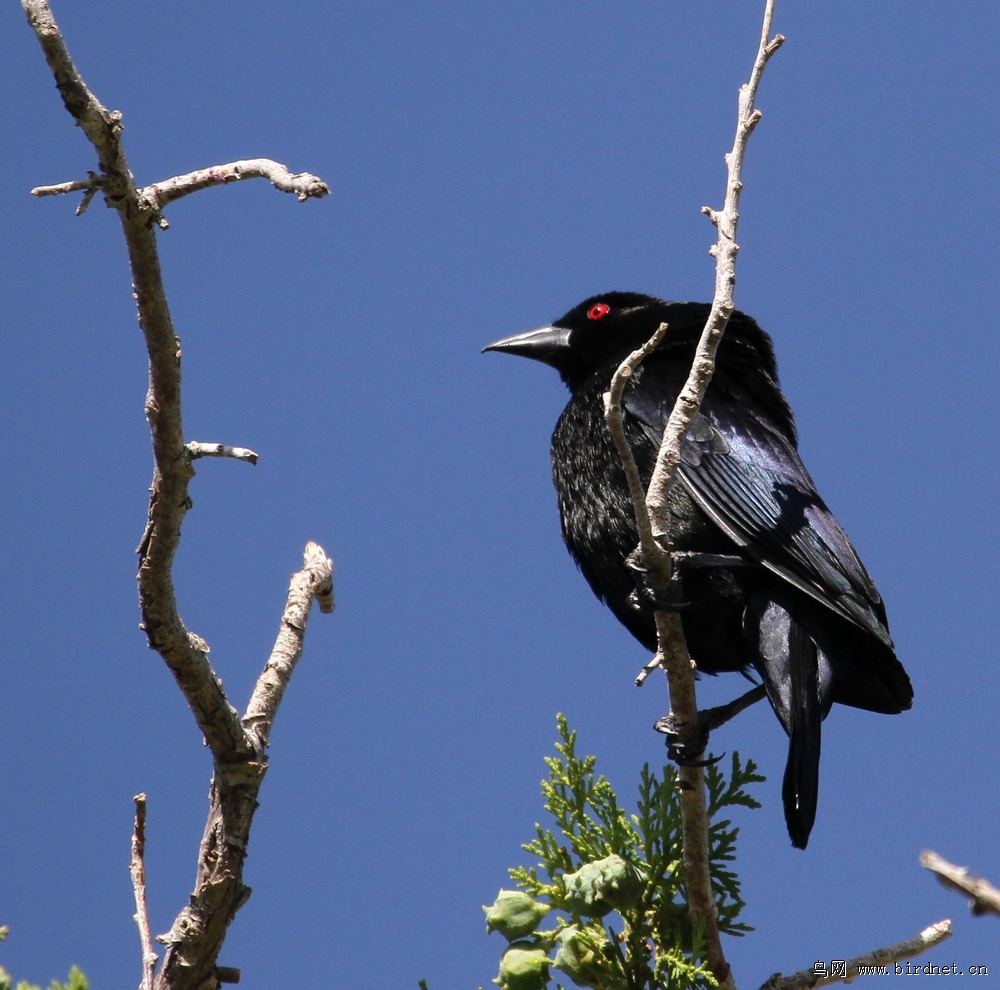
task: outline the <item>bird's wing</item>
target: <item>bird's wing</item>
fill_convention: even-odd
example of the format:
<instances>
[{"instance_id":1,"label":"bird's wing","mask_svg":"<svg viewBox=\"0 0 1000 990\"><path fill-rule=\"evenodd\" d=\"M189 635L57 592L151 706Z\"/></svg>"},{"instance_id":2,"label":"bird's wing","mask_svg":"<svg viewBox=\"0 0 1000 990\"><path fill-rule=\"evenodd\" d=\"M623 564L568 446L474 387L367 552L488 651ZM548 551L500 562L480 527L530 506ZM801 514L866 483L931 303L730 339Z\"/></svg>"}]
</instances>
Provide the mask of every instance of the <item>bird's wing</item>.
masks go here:
<instances>
[{"instance_id":1,"label":"bird's wing","mask_svg":"<svg viewBox=\"0 0 1000 990\"><path fill-rule=\"evenodd\" d=\"M793 585L891 647L880 596L848 538L816 489L793 444L766 416L759 413L749 395L718 388L710 392L682 444L679 476L696 503L729 537L755 559ZM677 393L676 383L648 374L625 395L624 408L638 419L646 435L658 446Z\"/></svg>"}]
</instances>

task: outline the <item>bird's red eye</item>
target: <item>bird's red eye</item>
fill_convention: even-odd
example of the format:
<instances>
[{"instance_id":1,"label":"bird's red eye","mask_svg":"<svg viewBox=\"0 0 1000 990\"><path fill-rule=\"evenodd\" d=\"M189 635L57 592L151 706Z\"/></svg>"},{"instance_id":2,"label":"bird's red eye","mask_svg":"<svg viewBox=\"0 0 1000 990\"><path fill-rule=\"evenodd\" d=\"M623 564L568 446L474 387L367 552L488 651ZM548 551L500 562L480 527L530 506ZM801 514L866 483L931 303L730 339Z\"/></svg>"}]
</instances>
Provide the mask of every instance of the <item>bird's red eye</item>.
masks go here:
<instances>
[{"instance_id":1,"label":"bird's red eye","mask_svg":"<svg viewBox=\"0 0 1000 990\"><path fill-rule=\"evenodd\" d=\"M588 318L592 320L597 320L602 318L610 312L610 307L605 303L596 303L588 309L587 314Z\"/></svg>"}]
</instances>

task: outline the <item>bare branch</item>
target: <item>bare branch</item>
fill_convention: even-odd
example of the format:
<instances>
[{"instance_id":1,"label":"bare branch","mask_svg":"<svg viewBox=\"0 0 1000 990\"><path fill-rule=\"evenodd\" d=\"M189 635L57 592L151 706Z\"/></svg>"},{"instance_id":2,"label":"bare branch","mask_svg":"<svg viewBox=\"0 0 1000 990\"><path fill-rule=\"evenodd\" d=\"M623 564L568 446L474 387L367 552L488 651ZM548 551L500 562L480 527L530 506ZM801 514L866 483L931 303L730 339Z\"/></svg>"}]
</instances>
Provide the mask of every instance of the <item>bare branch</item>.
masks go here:
<instances>
[{"instance_id":1,"label":"bare branch","mask_svg":"<svg viewBox=\"0 0 1000 990\"><path fill-rule=\"evenodd\" d=\"M170 178L144 187L138 194L141 208L157 214L168 204L197 191L246 179L266 178L280 191L295 194L300 202L313 198L321 198L329 194L330 190L326 183L310 173L293 174L283 165L270 159L261 158L239 161L213 166Z\"/></svg>"},{"instance_id":2,"label":"bare branch","mask_svg":"<svg viewBox=\"0 0 1000 990\"><path fill-rule=\"evenodd\" d=\"M609 390L604 396L606 421L625 472L634 508L639 537L639 544L645 566L650 566L654 581L659 574L669 575L669 559L653 537L650 515L647 509L646 495L631 448L625 434L621 403L623 393L635 370L658 345L669 329L668 324L662 322L650 339L641 347L631 353L620 365L613 376ZM652 660L646 664L636 679L636 685L640 686L651 671L662 665L664 655L659 650Z\"/></svg>"},{"instance_id":3,"label":"bare branch","mask_svg":"<svg viewBox=\"0 0 1000 990\"><path fill-rule=\"evenodd\" d=\"M22 6L41 46L48 65L54 76L58 90L67 110L82 128L98 152L102 174L122 180L124 161L117 138L121 124L120 113L107 111L93 96L73 63L58 27L45 0L22 0Z\"/></svg>"},{"instance_id":4,"label":"bare branch","mask_svg":"<svg viewBox=\"0 0 1000 990\"><path fill-rule=\"evenodd\" d=\"M88 196L101 189L109 206L117 210L127 246L139 320L149 355L149 384L145 405L155 459L147 524L139 546L138 586L142 624L150 647L160 653L178 682L212 753L214 765L209 814L199 854L196 888L168 934L159 939L168 946L159 973L154 976L156 957L146 950L145 883L142 868L142 823L145 808L137 801L136 837L133 844L133 880L144 947L144 987L159 990L205 990L238 979L238 971L215 966L229 924L251 892L243 882L243 866L259 789L267 767L264 753L278 704L299 655L309 610L314 597L323 611L332 611L332 566L319 546L307 546L305 569L293 578L277 646L254 695L256 706L248 713L246 730L208 659L209 646L196 634L186 629L177 609L171 568L190 501L188 491L195 457L227 456L254 462L257 454L244 448L185 442L181 414L180 343L174 331L162 279L155 237L162 203L194 190L198 183L184 177L150 188L165 198L152 206L141 198L133 180L121 142L121 114L107 111L87 88L76 69L45 0L21 0L68 110L90 139L99 159L99 175L81 183L43 190L52 194L85 188ZM265 160L228 166L234 179L265 174L278 186L304 197L326 195L326 187L311 175L292 176L281 165ZM201 185L217 184L226 178L208 176Z\"/></svg>"},{"instance_id":5,"label":"bare branch","mask_svg":"<svg viewBox=\"0 0 1000 990\"><path fill-rule=\"evenodd\" d=\"M246 730L255 740L260 752L266 745L271 727L285 689L301 654L310 605L316 598L322 612L333 612L333 563L318 544L311 542L305 548L302 570L292 576L280 630L270 657L258 680L242 721Z\"/></svg>"},{"instance_id":6,"label":"bare branch","mask_svg":"<svg viewBox=\"0 0 1000 990\"><path fill-rule=\"evenodd\" d=\"M992 914L1000 916L1000 891L985 879L975 876L970 876L966 868L955 866L933 851L928 850L921 853L920 862L922 866L937 874L940 881L944 886L970 896L969 908L973 915Z\"/></svg>"},{"instance_id":7,"label":"bare branch","mask_svg":"<svg viewBox=\"0 0 1000 990\"><path fill-rule=\"evenodd\" d=\"M814 967L786 977L776 973L762 985L760 990L810 990L839 983L849 983L860 975L871 973L873 968L893 966L899 962L922 954L952 935L950 920L943 920L930 926L914 936L894 945L872 951L848 960L834 973L828 970L825 974Z\"/></svg>"},{"instance_id":8,"label":"bare branch","mask_svg":"<svg viewBox=\"0 0 1000 990\"><path fill-rule=\"evenodd\" d=\"M680 766L678 780L682 809L684 872L692 923L703 930L709 953L709 965L722 987L734 987L723 953L709 870L708 839L709 826L702 767ZM624 428L621 405L623 392L636 368L655 348L669 330L668 324L662 323L646 343L627 357L616 371L605 399L606 419L626 474L636 514L642 557L650 585L657 592L666 593L670 572L670 558L654 538L644 490ZM640 685L651 670L663 665L668 672L671 707L678 730L683 735L686 729L693 730L697 722L697 705L694 689L693 664L688 653L678 614L657 610L655 614L658 648L656 655L637 677L636 683ZM677 669L687 671L688 677L678 676Z\"/></svg>"},{"instance_id":9,"label":"bare branch","mask_svg":"<svg viewBox=\"0 0 1000 990\"><path fill-rule=\"evenodd\" d=\"M636 369L662 340L668 330L668 324L661 323L650 339L641 347L628 355L613 375L608 393L604 396L606 420L626 475L633 503L643 556L653 560L660 560L663 553L653 536L650 517L646 503L646 495L631 448L625 435L621 403L624 390Z\"/></svg>"},{"instance_id":10,"label":"bare branch","mask_svg":"<svg viewBox=\"0 0 1000 990\"><path fill-rule=\"evenodd\" d=\"M105 182L102 176L90 171L87 179L69 181L53 185L41 186L36 187L31 190L31 195L38 197L66 194L77 191L84 191L84 196L75 212L77 216L83 215L97 192L105 187Z\"/></svg>"},{"instance_id":11,"label":"bare branch","mask_svg":"<svg viewBox=\"0 0 1000 990\"><path fill-rule=\"evenodd\" d=\"M87 179L67 181L62 183L35 187L30 190L30 194L37 197L41 197L66 194L78 191L89 190L103 186L103 181L92 172Z\"/></svg>"},{"instance_id":12,"label":"bare branch","mask_svg":"<svg viewBox=\"0 0 1000 990\"><path fill-rule=\"evenodd\" d=\"M734 306L735 262L738 246L735 241L743 160L749 136L760 114L753 109L758 85L766 63L784 39L770 39L774 0L766 0L760 43L748 83L740 88L738 123L733 149L727 157L728 179L724 209L713 219L719 231L716 247L716 287L711 312L701 337L688 380L678 397L666 426L646 497L654 539L658 542L668 534L667 493L676 480L681 441L699 410L714 369L715 353ZM707 963L722 988L734 988L731 971L722 948L709 870L708 823L703 769L698 766L682 766L679 771L681 789L684 841L684 870L692 923L705 932ZM659 651L663 653L672 712L682 738L697 728L698 711L695 684L695 667L688 652L678 613L656 612ZM665 588L671 572L663 567L653 587Z\"/></svg>"},{"instance_id":13,"label":"bare branch","mask_svg":"<svg viewBox=\"0 0 1000 990\"><path fill-rule=\"evenodd\" d=\"M142 623L150 646L163 656L188 699L200 727L213 751L233 751L244 740L236 712L227 703L219 681L207 660L202 642L186 630L177 611L171 571L183 519L189 505L188 482L194 473L184 445L180 404L180 346L173 327L163 285L154 233L138 206L137 193L121 142L121 114L108 112L89 90L73 64L52 14L44 0L24 0L25 11L38 37L66 107L90 139L98 155L106 200L118 211L127 245L140 325L145 336L150 363L150 383L145 406L151 430L155 461L147 527L139 547L140 557L138 577Z\"/></svg>"},{"instance_id":14,"label":"bare branch","mask_svg":"<svg viewBox=\"0 0 1000 990\"><path fill-rule=\"evenodd\" d=\"M146 881L144 860L145 840L146 796L143 792L134 796L136 813L134 823L131 863L130 870L136 907L135 918L139 931L142 953L142 973L141 990L152 990L155 970L158 956L154 949L146 896Z\"/></svg>"},{"instance_id":15,"label":"bare branch","mask_svg":"<svg viewBox=\"0 0 1000 990\"><path fill-rule=\"evenodd\" d=\"M267 765L264 757L257 760L243 760L227 765L217 762L209 793L210 808L199 852L195 885L187 904L177 916L169 932L156 938L167 947L155 981L153 990L214 990L220 980L216 964L229 925L252 891L243 881L243 872L253 814Z\"/></svg>"},{"instance_id":16,"label":"bare branch","mask_svg":"<svg viewBox=\"0 0 1000 990\"><path fill-rule=\"evenodd\" d=\"M733 148L726 156L728 174L724 207L721 211L703 208L718 231L717 242L710 251L716 259L716 283L712 308L696 352L690 375L678 398L667 424L649 489L648 499L654 534L660 539L667 535L667 493L674 482L679 464L681 442L700 407L714 371L715 354L734 307L735 263L739 247L735 239L738 224L743 164L749 137L762 114L754 106L760 79L768 61L784 41L783 36L770 37L774 0L766 0L759 47L748 82L739 88L738 119Z\"/></svg>"},{"instance_id":17,"label":"bare branch","mask_svg":"<svg viewBox=\"0 0 1000 990\"><path fill-rule=\"evenodd\" d=\"M723 951L710 875L709 824L703 767L696 765L681 765L678 769L678 785L681 801L683 844L683 866L689 911L693 925L704 932L707 964L723 990L735 990L735 984ZM695 665L689 655L679 613L659 611L655 613L658 646L667 677L671 711L681 739L694 732L697 725L698 710L695 686Z\"/></svg>"},{"instance_id":18,"label":"bare branch","mask_svg":"<svg viewBox=\"0 0 1000 990\"><path fill-rule=\"evenodd\" d=\"M226 445L219 443L208 443L193 441L189 441L185 446L189 457L193 460L203 457L226 457L244 461L256 466L258 459L258 454L250 449Z\"/></svg>"},{"instance_id":19,"label":"bare branch","mask_svg":"<svg viewBox=\"0 0 1000 990\"><path fill-rule=\"evenodd\" d=\"M205 641L187 630L178 612L172 578L172 563L189 503L188 484L194 474L191 449L184 443L181 410L180 344L173 327L162 279L153 225L157 212L141 203L121 142L121 113L107 111L87 87L73 63L47 3L42 0L22 0L54 76L64 104L87 134L98 153L100 177L89 184L103 188L107 203L118 211L127 245L140 322L151 363L146 409L155 454L148 523L139 546L138 582L142 622L150 647L160 653L176 678L215 757L228 759L248 745L237 712L229 704L208 659ZM259 174L272 174L277 185L295 179L273 162L274 170L262 165ZM205 449L195 446L194 454L204 456ZM248 451L243 458L253 461Z\"/></svg>"},{"instance_id":20,"label":"bare branch","mask_svg":"<svg viewBox=\"0 0 1000 990\"><path fill-rule=\"evenodd\" d=\"M619 368L605 401L607 422L625 469L636 510L645 580L654 594L668 595L672 563L665 549L670 540L666 495L676 479L681 443L701 405L713 372L715 353L734 306L735 259L738 248L735 240L743 160L749 136L761 116L754 106L758 84L767 62L783 41L782 36L770 37L774 0L766 0L759 47L748 82L740 88L737 129L732 151L726 157L728 171L725 204L721 211L704 209L719 232L712 252L716 259L716 289L711 311L700 341L687 382L678 397L664 432L657 461L644 496L621 420L621 395L631 375L668 329L661 325L648 343L628 357ZM734 988L730 967L723 953L709 871L708 822L703 772L700 766L682 766L679 771L684 837L684 871L690 915L695 928L704 932L707 963L721 988ZM662 665L666 670L672 717L682 742L695 733L698 723L694 665L687 650L680 618L676 612L655 611L658 648L656 656L640 673L635 682L641 685L651 669Z\"/></svg>"},{"instance_id":21,"label":"bare branch","mask_svg":"<svg viewBox=\"0 0 1000 990\"><path fill-rule=\"evenodd\" d=\"M242 880L251 824L260 787L267 769L265 752L276 712L301 651L309 611L314 598L325 613L333 610L332 563L319 545L311 542L305 547L303 569L292 576L281 626L273 652L261 674L243 720L246 750L237 761L216 763L210 791L210 809L200 849L195 887L186 906L177 916L170 931L157 939L168 946L156 984L157 990L187 987L203 990L215 985L212 981L236 982L234 970L214 967L229 924L251 893Z\"/></svg>"}]
</instances>

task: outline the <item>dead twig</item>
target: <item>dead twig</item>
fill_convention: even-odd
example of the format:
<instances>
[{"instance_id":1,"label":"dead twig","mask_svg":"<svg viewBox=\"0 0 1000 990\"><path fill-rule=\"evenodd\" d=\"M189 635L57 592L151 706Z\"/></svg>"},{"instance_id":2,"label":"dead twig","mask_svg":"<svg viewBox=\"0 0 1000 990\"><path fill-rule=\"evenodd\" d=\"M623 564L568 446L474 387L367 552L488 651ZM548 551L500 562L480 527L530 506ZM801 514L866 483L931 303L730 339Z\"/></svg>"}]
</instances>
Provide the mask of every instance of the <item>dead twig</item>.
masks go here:
<instances>
[{"instance_id":1,"label":"dead twig","mask_svg":"<svg viewBox=\"0 0 1000 990\"><path fill-rule=\"evenodd\" d=\"M136 811L133 832L131 863L130 870L136 907L135 920L139 930L142 955L142 973L141 990L153 990L153 981L158 955L154 950L146 894L146 880L144 859L145 843L146 794L140 793L133 798Z\"/></svg>"},{"instance_id":2,"label":"dead twig","mask_svg":"<svg viewBox=\"0 0 1000 990\"><path fill-rule=\"evenodd\" d=\"M969 896L969 909L974 915L991 914L1000 916L1000 891L989 882L981 877L971 876L966 868L956 866L933 851L928 850L921 853L920 860L921 865L936 874L942 885Z\"/></svg>"},{"instance_id":3,"label":"dead twig","mask_svg":"<svg viewBox=\"0 0 1000 990\"><path fill-rule=\"evenodd\" d=\"M848 960L838 960L836 967L817 962L812 968L787 976L775 973L761 986L759 990L810 990L839 983L849 983L860 975L920 975L916 973L894 968L901 962L921 954L952 936L950 921L946 919L930 926L911 938L887 947L876 949Z\"/></svg>"},{"instance_id":4,"label":"dead twig","mask_svg":"<svg viewBox=\"0 0 1000 990\"><path fill-rule=\"evenodd\" d=\"M712 252L716 259L715 298L686 383L678 397L666 427L650 482L644 494L621 421L621 396L630 376L669 328L662 325L649 342L622 362L605 402L608 423L627 474L636 509L645 578L652 592L667 595L671 573L668 540L667 493L675 481L680 458L680 444L700 406L712 377L715 353L734 306L736 232L743 160L749 138L761 115L754 102L765 65L784 40L781 35L771 36L774 0L766 0L759 46L749 81L740 88L737 129L733 147L726 157L728 173L724 208L720 211L706 210L719 233ZM681 766L679 772L684 838L684 873L692 925L704 933L707 963L721 988L734 988L730 968L723 953L709 871L708 824L703 769L699 766ZM694 666L687 650L680 618L675 612L655 611L658 647L656 656L636 680L640 684L651 667L664 666L667 676L671 711L682 742L697 730L697 707Z\"/></svg>"},{"instance_id":5,"label":"dead twig","mask_svg":"<svg viewBox=\"0 0 1000 990\"><path fill-rule=\"evenodd\" d=\"M294 194L300 202L313 198L321 198L329 194L330 190L326 183L310 173L293 174L283 165L270 159L258 158L211 166L148 185L139 191L139 200L141 208L157 214L167 205L194 192L213 187L247 179L266 178L280 191Z\"/></svg>"},{"instance_id":6,"label":"dead twig","mask_svg":"<svg viewBox=\"0 0 1000 990\"><path fill-rule=\"evenodd\" d=\"M244 461L256 466L258 459L258 454L250 449L226 445L219 443L209 443L190 441L185 445L189 457L193 460L203 457L216 457L231 458Z\"/></svg>"}]
</instances>

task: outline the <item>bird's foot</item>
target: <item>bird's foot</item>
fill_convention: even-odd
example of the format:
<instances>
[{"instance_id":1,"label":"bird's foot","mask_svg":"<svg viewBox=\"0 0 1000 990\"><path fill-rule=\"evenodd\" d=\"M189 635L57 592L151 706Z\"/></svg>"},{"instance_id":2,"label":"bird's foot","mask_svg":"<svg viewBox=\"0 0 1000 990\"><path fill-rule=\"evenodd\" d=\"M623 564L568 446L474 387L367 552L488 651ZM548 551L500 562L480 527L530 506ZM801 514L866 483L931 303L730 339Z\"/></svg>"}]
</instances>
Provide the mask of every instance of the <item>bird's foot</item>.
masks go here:
<instances>
[{"instance_id":1,"label":"bird's foot","mask_svg":"<svg viewBox=\"0 0 1000 990\"><path fill-rule=\"evenodd\" d=\"M714 554L686 551L673 551L672 556L676 567L685 568L709 568L713 567L728 568L746 566L756 566L754 562L738 555L720 554Z\"/></svg>"},{"instance_id":2,"label":"bird's foot","mask_svg":"<svg viewBox=\"0 0 1000 990\"><path fill-rule=\"evenodd\" d=\"M663 611L680 611L690 603L683 600L682 584L677 568L673 568L668 588L665 593L651 587L648 582L649 568L644 564L641 549L637 547L625 558L625 565L633 574L635 589L629 596L629 603L636 608L650 608Z\"/></svg>"},{"instance_id":3,"label":"bird's foot","mask_svg":"<svg viewBox=\"0 0 1000 990\"><path fill-rule=\"evenodd\" d=\"M718 762L723 756L701 759L708 745L710 733L725 724L741 712L766 696L764 685L758 685L730 703L699 711L694 732L681 733L676 717L671 713L657 720L653 728L667 737L666 742L668 757L680 766L707 766Z\"/></svg>"},{"instance_id":4,"label":"bird's foot","mask_svg":"<svg viewBox=\"0 0 1000 990\"><path fill-rule=\"evenodd\" d=\"M679 766L694 767L704 767L717 763L723 756L703 758L709 739L709 730L703 725L700 711L695 733L682 733L680 724L672 712L654 722L654 729L666 736L666 745L668 758Z\"/></svg>"},{"instance_id":5,"label":"bird's foot","mask_svg":"<svg viewBox=\"0 0 1000 990\"><path fill-rule=\"evenodd\" d=\"M725 568L752 566L753 562L737 555L713 554L688 551L671 551L671 557L673 564L669 586L665 593L650 587L646 577L649 572L643 561L641 550L637 547L625 560L626 567L633 572L636 588L629 596L630 603L637 607L643 606L665 611L680 611L690 604L684 600L683 587L683 571L690 569L713 568Z\"/></svg>"}]
</instances>

